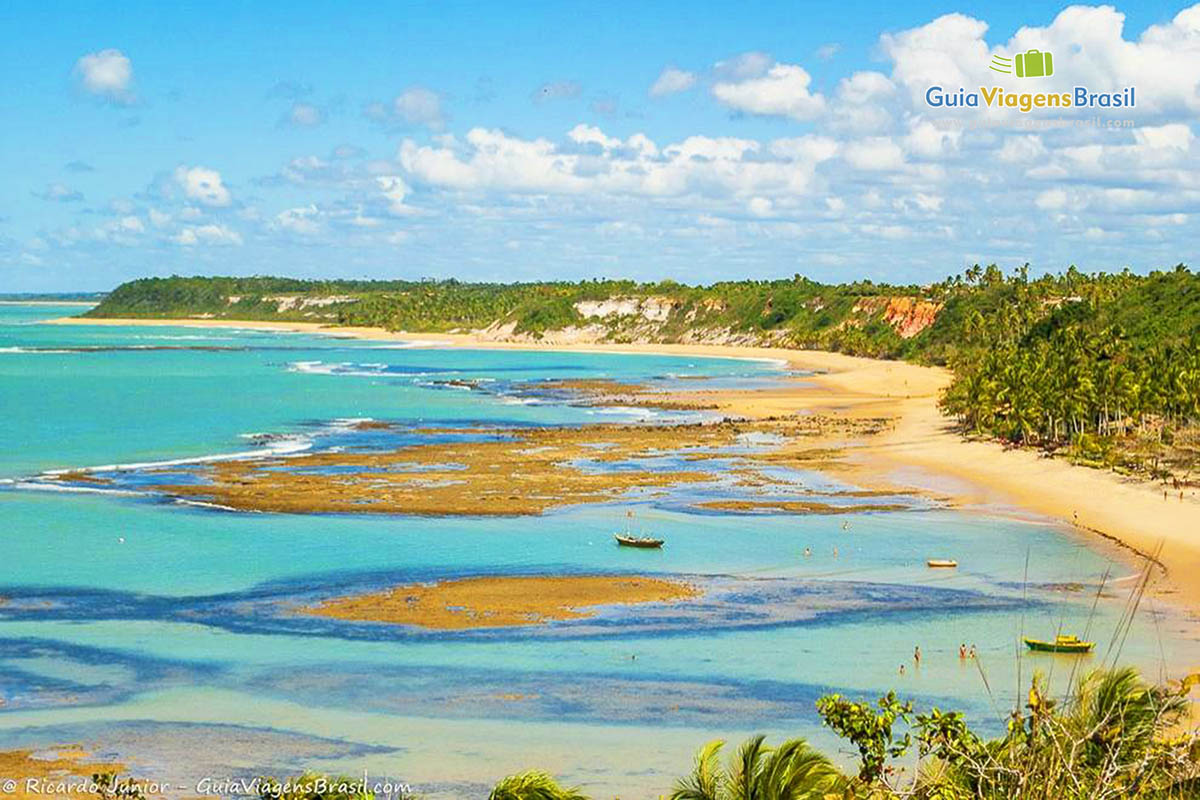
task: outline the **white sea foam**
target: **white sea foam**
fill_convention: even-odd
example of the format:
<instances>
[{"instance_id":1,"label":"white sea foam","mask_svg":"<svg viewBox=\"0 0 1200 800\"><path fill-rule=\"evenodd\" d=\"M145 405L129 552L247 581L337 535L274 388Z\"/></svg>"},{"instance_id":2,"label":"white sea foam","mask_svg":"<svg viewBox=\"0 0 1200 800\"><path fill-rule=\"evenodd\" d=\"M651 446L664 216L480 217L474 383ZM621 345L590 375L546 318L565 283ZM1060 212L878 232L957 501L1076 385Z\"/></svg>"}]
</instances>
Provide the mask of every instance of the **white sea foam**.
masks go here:
<instances>
[{"instance_id":1,"label":"white sea foam","mask_svg":"<svg viewBox=\"0 0 1200 800\"><path fill-rule=\"evenodd\" d=\"M288 363L288 371L302 374L348 376L355 377L395 377L399 378L410 377L425 377L449 374L443 371L388 373L389 364L375 362L369 363L343 362L332 363L321 361L297 361Z\"/></svg>"},{"instance_id":2,"label":"white sea foam","mask_svg":"<svg viewBox=\"0 0 1200 800\"><path fill-rule=\"evenodd\" d=\"M94 466L49 470L41 474L46 477L56 477L69 472L89 472L129 471L196 464L248 459L291 454L311 449L313 443L310 437L297 434L286 434L266 443L263 447L254 450L189 457L156 461L120 463Z\"/></svg>"},{"instance_id":3,"label":"white sea foam","mask_svg":"<svg viewBox=\"0 0 1200 800\"><path fill-rule=\"evenodd\" d=\"M17 481L12 484L14 488L26 490L73 493L100 494L115 496L145 496L145 492L126 489L118 489L90 486L68 485L37 481Z\"/></svg>"},{"instance_id":4,"label":"white sea foam","mask_svg":"<svg viewBox=\"0 0 1200 800\"><path fill-rule=\"evenodd\" d=\"M372 345L364 347L363 349L375 349L392 350L415 349L444 349L448 347L442 342L431 340L412 340L388 344Z\"/></svg>"},{"instance_id":5,"label":"white sea foam","mask_svg":"<svg viewBox=\"0 0 1200 800\"><path fill-rule=\"evenodd\" d=\"M208 502L176 497L172 501L179 505L183 505L218 510L242 513L242 510L232 507L216 503ZM250 510L254 513L261 513L256 511Z\"/></svg>"}]
</instances>

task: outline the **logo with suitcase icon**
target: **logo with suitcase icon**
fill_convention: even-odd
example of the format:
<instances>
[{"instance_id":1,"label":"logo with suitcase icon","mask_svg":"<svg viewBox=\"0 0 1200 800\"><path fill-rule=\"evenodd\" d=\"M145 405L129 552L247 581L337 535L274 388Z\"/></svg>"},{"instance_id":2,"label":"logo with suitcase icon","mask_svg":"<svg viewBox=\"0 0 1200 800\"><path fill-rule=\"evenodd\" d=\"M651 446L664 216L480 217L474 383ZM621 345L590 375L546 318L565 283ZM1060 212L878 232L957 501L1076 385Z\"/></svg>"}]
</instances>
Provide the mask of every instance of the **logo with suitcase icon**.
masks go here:
<instances>
[{"instance_id":1,"label":"logo with suitcase icon","mask_svg":"<svg viewBox=\"0 0 1200 800\"><path fill-rule=\"evenodd\" d=\"M1015 59L999 55L993 55L989 67L994 71L1015 75L1021 78L1046 77L1053 75L1054 69L1052 53L1031 49L1025 52L1017 54Z\"/></svg>"}]
</instances>

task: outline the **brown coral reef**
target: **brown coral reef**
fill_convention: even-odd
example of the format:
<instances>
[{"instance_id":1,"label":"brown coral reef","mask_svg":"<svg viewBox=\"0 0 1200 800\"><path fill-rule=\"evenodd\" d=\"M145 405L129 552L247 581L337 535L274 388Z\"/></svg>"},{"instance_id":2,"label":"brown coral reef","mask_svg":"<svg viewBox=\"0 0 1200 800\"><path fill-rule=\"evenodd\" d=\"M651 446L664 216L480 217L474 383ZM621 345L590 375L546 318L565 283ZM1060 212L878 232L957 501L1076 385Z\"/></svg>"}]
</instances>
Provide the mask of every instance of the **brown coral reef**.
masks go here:
<instances>
[{"instance_id":1,"label":"brown coral reef","mask_svg":"<svg viewBox=\"0 0 1200 800\"><path fill-rule=\"evenodd\" d=\"M568 620L591 616L598 606L677 602L698 596L701 591L687 583L655 577L620 575L548 576L477 577L442 581L437 583L402 585L381 592L335 598L302 609L299 613L345 620L379 622L442 630L535 625L554 620Z\"/></svg>"},{"instance_id":2,"label":"brown coral reef","mask_svg":"<svg viewBox=\"0 0 1200 800\"><path fill-rule=\"evenodd\" d=\"M201 468L202 483L163 483L154 488L174 496L210 502L235 509L292 513L393 513L439 515L517 515L541 513L560 506L607 501L631 492L653 493L676 485L712 482L734 459L741 472L758 467L826 467L839 456L838 443L883 429L885 419L842 419L812 415L773 419L656 426L636 425L595 425L566 428L483 428L425 433L475 433L479 440L423 443L380 452L323 452L292 456L213 463ZM688 464L687 469L652 463L664 455ZM713 459L721 459L721 470L704 468Z\"/></svg>"}]
</instances>

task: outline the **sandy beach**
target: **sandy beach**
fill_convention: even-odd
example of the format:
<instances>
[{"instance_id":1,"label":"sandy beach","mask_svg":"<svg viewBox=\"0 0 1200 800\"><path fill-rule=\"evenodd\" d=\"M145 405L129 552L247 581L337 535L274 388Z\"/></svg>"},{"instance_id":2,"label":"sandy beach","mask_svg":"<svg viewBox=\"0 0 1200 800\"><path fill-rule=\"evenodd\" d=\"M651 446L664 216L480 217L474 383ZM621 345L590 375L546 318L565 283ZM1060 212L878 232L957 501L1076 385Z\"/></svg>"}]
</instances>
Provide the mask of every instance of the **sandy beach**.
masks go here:
<instances>
[{"instance_id":1,"label":"sandy beach","mask_svg":"<svg viewBox=\"0 0 1200 800\"><path fill-rule=\"evenodd\" d=\"M1082 533L1105 536L1143 554L1158 550L1164 575L1155 588L1193 611L1200 610L1200 583L1192 578L1200 568L1200 501L1192 491L1181 499L1157 484L1126 479L1114 473L1075 466L1028 451L1009 450L996 443L965 440L939 412L935 401L951 377L946 370L825 352L696 344L617 344L578 342L563 338L540 342L493 341L472 335L394 332L375 328L331 327L315 323L179 319L164 320L63 318L53 324L216 327L298 332L387 341L417 341L443 347L559 350L581 352L641 353L778 360L796 369L814 372L781 389L687 393L689 397L728 414L754 418L805 412L857 417L888 416L894 420L892 430L871 437L855 447L851 456L855 481L869 487L909 486L951 498L958 504L1008 507L1030 512L1077 527Z\"/></svg>"}]
</instances>

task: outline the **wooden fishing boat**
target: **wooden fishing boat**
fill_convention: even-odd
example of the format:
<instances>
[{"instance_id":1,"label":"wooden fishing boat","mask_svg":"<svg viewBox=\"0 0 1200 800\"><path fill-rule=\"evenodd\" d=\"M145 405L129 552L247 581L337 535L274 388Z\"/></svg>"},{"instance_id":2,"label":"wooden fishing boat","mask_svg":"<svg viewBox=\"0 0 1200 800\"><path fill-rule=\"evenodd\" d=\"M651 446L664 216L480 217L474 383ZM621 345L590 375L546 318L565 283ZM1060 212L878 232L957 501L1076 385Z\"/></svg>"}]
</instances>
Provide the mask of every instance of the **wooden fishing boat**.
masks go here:
<instances>
[{"instance_id":1,"label":"wooden fishing boat","mask_svg":"<svg viewBox=\"0 0 1200 800\"><path fill-rule=\"evenodd\" d=\"M663 545L665 540L647 536L635 536L632 532L632 525L634 515L632 511L627 511L625 515L626 525L623 533L615 533L614 538L619 546L648 549L660 549Z\"/></svg>"},{"instance_id":2,"label":"wooden fishing boat","mask_svg":"<svg viewBox=\"0 0 1200 800\"><path fill-rule=\"evenodd\" d=\"M1038 652L1069 653L1089 653L1094 647L1096 643L1083 641L1072 635L1058 635L1053 642L1049 642L1025 637L1024 641L1029 649Z\"/></svg>"},{"instance_id":3,"label":"wooden fishing boat","mask_svg":"<svg viewBox=\"0 0 1200 800\"><path fill-rule=\"evenodd\" d=\"M958 564L957 560L947 559L927 559L927 566L931 568L956 568Z\"/></svg>"},{"instance_id":4,"label":"wooden fishing boat","mask_svg":"<svg viewBox=\"0 0 1200 800\"><path fill-rule=\"evenodd\" d=\"M663 547L664 540L650 537L633 536L622 534L614 534L614 537L619 546L654 549Z\"/></svg>"}]
</instances>

